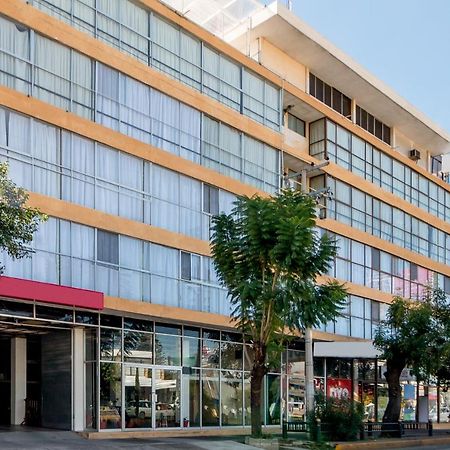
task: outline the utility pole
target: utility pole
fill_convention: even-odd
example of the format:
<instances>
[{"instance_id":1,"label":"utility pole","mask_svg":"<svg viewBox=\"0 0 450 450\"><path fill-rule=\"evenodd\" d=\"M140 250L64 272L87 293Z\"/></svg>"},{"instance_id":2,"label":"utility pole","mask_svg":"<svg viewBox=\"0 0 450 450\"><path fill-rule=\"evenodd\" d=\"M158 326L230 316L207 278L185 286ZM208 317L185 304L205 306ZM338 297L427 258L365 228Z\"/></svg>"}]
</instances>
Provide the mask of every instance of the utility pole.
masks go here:
<instances>
[{"instance_id":1,"label":"utility pole","mask_svg":"<svg viewBox=\"0 0 450 450\"><path fill-rule=\"evenodd\" d=\"M313 363L313 347L312 328L308 326L305 330L305 386L306 408L306 413L309 413L314 410L314 386ZM307 179L307 170L305 169L301 171L301 188L303 193L309 194Z\"/></svg>"},{"instance_id":2,"label":"utility pole","mask_svg":"<svg viewBox=\"0 0 450 450\"><path fill-rule=\"evenodd\" d=\"M307 327L304 334L305 342L305 388L306 412L308 413L314 410L314 381L313 358L313 344L312 329L311 327ZM319 171L330 163L326 160L316 165L312 164L311 166L301 170L300 172L289 176L285 175L285 182L289 187L289 180L294 177L298 177L300 175L301 179L301 183L300 185L302 193L315 197L318 203L320 197L331 197L331 191L325 187L316 192L309 192L307 178L308 172Z\"/></svg>"}]
</instances>

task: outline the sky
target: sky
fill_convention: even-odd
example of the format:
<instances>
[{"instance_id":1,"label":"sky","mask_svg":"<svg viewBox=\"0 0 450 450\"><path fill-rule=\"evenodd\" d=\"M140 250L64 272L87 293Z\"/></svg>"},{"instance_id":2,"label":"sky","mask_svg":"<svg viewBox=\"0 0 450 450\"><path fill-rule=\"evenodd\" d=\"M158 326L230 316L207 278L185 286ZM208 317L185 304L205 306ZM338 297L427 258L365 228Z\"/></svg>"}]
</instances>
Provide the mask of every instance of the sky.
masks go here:
<instances>
[{"instance_id":1,"label":"sky","mask_svg":"<svg viewBox=\"0 0 450 450\"><path fill-rule=\"evenodd\" d=\"M434 122L450 134L450 0L292 0L294 13L317 31L424 113Z\"/></svg>"}]
</instances>

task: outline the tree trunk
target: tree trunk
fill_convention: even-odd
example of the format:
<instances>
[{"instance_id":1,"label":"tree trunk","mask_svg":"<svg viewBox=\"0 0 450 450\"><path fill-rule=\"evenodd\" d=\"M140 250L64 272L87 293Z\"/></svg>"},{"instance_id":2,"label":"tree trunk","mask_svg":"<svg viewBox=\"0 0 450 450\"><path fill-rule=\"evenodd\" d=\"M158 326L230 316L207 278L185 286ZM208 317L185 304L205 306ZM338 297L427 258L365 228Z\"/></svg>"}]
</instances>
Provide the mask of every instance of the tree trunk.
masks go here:
<instances>
[{"instance_id":1,"label":"tree trunk","mask_svg":"<svg viewBox=\"0 0 450 450\"><path fill-rule=\"evenodd\" d=\"M386 380L388 384L388 392L389 400L383 418L383 422L388 423L394 423L399 421L401 406L401 395L400 376L402 371L406 365L404 358L398 358L394 359L389 359L386 361L387 367L385 374Z\"/></svg>"},{"instance_id":2,"label":"tree trunk","mask_svg":"<svg viewBox=\"0 0 450 450\"><path fill-rule=\"evenodd\" d=\"M262 436L262 420L261 409L262 389L264 376L266 372L265 364L266 360L266 348L255 343L254 348L254 359L251 374L251 431L252 437L258 438Z\"/></svg>"}]
</instances>

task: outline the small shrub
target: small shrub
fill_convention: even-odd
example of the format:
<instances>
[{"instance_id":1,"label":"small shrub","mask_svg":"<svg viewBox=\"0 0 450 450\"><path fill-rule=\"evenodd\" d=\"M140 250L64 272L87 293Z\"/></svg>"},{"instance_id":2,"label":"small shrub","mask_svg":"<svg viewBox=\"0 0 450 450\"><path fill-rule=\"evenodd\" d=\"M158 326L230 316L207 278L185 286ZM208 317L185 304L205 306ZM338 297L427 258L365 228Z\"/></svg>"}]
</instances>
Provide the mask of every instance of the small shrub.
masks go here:
<instances>
[{"instance_id":1,"label":"small shrub","mask_svg":"<svg viewBox=\"0 0 450 450\"><path fill-rule=\"evenodd\" d=\"M318 435L317 419L321 420L321 432L330 440L344 441L357 439L358 434L361 428L364 415L364 410L362 405L347 399L325 398L323 394L317 394L315 401L315 410L308 415L307 419L309 426L312 440L320 441L322 436Z\"/></svg>"}]
</instances>

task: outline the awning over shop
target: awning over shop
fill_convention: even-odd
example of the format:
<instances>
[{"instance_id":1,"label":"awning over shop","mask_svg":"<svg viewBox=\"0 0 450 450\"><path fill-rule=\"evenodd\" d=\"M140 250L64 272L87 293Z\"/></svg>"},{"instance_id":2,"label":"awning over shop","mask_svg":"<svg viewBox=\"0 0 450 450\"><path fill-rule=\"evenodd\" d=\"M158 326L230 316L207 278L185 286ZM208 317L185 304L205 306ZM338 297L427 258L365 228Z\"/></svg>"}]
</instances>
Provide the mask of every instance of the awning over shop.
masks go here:
<instances>
[{"instance_id":1,"label":"awning over shop","mask_svg":"<svg viewBox=\"0 0 450 450\"><path fill-rule=\"evenodd\" d=\"M100 292L70 287L47 283L4 276L0 276L0 297L22 300L28 300L46 303L99 310L104 309L104 295Z\"/></svg>"}]
</instances>

